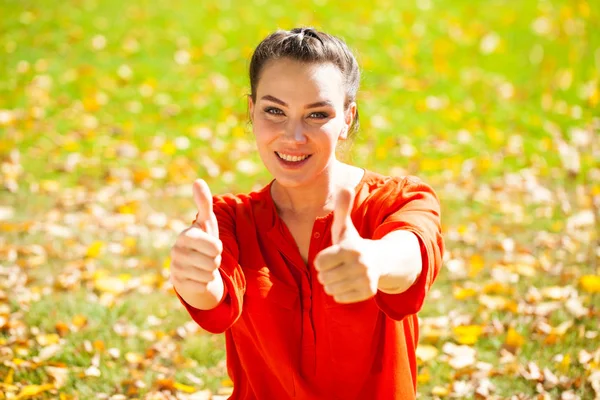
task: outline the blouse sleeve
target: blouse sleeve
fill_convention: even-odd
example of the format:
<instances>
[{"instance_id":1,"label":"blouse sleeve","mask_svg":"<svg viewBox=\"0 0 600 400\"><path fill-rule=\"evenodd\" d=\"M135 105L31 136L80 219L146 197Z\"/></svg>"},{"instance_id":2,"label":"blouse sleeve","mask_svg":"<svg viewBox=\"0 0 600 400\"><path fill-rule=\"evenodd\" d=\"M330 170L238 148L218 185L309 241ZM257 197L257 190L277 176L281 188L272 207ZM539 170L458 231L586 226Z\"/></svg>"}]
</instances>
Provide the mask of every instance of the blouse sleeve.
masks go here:
<instances>
[{"instance_id":1,"label":"blouse sleeve","mask_svg":"<svg viewBox=\"0 0 600 400\"><path fill-rule=\"evenodd\" d=\"M401 320L408 315L415 314L421 310L426 296L441 267L444 248L444 244L441 231L440 208L439 200L432 188L415 177L410 176L402 179L395 178L389 181L379 190L374 199L375 220L376 222L372 239L380 239L392 231L401 229L412 232L417 236L420 245L422 262L422 269L418 279L411 287L404 292L397 294L389 294L379 291L374 298L381 310L394 320Z\"/></svg>"},{"instance_id":2,"label":"blouse sleeve","mask_svg":"<svg viewBox=\"0 0 600 400\"><path fill-rule=\"evenodd\" d=\"M200 310L190 305L176 292L177 296L192 318L201 328L212 333L222 333L231 327L241 315L245 288L245 278L239 263L239 252L235 232L235 200L220 196L213 196L213 209L218 222L220 239L223 244L222 260L219 270L223 280L226 292L224 299L214 308L210 310Z\"/></svg>"}]
</instances>

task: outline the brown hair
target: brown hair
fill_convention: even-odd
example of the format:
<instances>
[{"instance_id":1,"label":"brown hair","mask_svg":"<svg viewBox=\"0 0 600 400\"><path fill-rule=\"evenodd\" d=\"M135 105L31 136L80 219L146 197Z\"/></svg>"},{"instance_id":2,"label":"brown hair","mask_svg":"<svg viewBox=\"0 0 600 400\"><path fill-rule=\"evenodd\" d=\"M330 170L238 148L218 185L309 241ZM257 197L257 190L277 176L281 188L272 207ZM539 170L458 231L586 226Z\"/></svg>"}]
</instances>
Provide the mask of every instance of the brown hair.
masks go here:
<instances>
[{"instance_id":1,"label":"brown hair","mask_svg":"<svg viewBox=\"0 0 600 400\"><path fill-rule=\"evenodd\" d=\"M346 93L344 107L348 107L350 103L356 101L356 95L359 87L360 73L356 59L343 40L334 36L318 31L313 28L296 28L289 31L285 30L279 30L266 37L257 47L252 56L249 69L249 74L252 100L256 103L256 89L263 69L267 62L275 59L286 58L308 63L331 63L337 66L343 75ZM357 132L359 126L358 109L349 133Z\"/></svg>"}]
</instances>

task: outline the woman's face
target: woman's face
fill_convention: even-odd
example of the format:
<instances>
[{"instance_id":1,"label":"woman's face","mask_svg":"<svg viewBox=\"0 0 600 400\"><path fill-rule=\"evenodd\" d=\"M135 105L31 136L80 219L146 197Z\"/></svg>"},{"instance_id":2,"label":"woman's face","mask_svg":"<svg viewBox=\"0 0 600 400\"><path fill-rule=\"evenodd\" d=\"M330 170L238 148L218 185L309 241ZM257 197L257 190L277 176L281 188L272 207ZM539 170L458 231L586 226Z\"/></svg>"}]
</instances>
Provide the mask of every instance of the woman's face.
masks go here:
<instances>
[{"instance_id":1,"label":"woman's face","mask_svg":"<svg viewBox=\"0 0 600 400\"><path fill-rule=\"evenodd\" d=\"M267 169L282 186L297 187L309 184L328 170L333 165L337 141L346 139L356 108L354 103L344 110L345 93L342 74L338 68L332 64L307 64L288 59L282 59L269 62L265 65L256 89L256 104L249 96L249 109L259 153Z\"/></svg>"}]
</instances>

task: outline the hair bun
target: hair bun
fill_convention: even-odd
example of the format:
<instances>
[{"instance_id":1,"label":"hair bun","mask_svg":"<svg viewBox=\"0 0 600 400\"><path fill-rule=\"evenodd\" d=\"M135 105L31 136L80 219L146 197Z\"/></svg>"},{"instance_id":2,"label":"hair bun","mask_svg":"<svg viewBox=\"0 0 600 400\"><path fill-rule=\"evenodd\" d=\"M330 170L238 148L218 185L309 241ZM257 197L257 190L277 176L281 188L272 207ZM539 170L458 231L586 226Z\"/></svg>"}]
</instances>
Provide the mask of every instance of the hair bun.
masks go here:
<instances>
[{"instance_id":1,"label":"hair bun","mask_svg":"<svg viewBox=\"0 0 600 400\"><path fill-rule=\"evenodd\" d=\"M317 32L314 28L310 27L305 27L301 28L296 28L291 31L292 33L296 35L298 41L301 42L304 40L304 37L310 37L316 39L322 44L324 45L323 41L319 36Z\"/></svg>"}]
</instances>

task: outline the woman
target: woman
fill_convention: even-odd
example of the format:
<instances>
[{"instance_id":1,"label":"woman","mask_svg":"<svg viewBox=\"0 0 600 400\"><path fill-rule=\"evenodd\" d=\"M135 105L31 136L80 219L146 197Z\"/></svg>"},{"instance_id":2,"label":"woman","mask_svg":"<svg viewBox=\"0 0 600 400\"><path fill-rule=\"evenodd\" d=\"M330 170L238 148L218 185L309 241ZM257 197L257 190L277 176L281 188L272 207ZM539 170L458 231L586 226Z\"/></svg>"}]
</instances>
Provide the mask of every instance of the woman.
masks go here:
<instances>
[{"instance_id":1,"label":"woman","mask_svg":"<svg viewBox=\"0 0 600 400\"><path fill-rule=\"evenodd\" d=\"M193 319L205 330L215 333L226 332L227 368L234 385L233 399L414 399L417 377L415 350L418 339L417 313L442 264L443 242L441 234L439 201L431 188L414 177L391 178L337 161L335 147L349 136L358 123L356 95L359 84L359 70L354 56L340 39L310 28L275 32L262 41L253 54L250 67L249 112L260 157L275 180L261 190L247 194L212 196L205 182L197 179L192 188L198 212L196 221L178 237L171 253L171 280L178 296Z\"/></svg>"}]
</instances>

